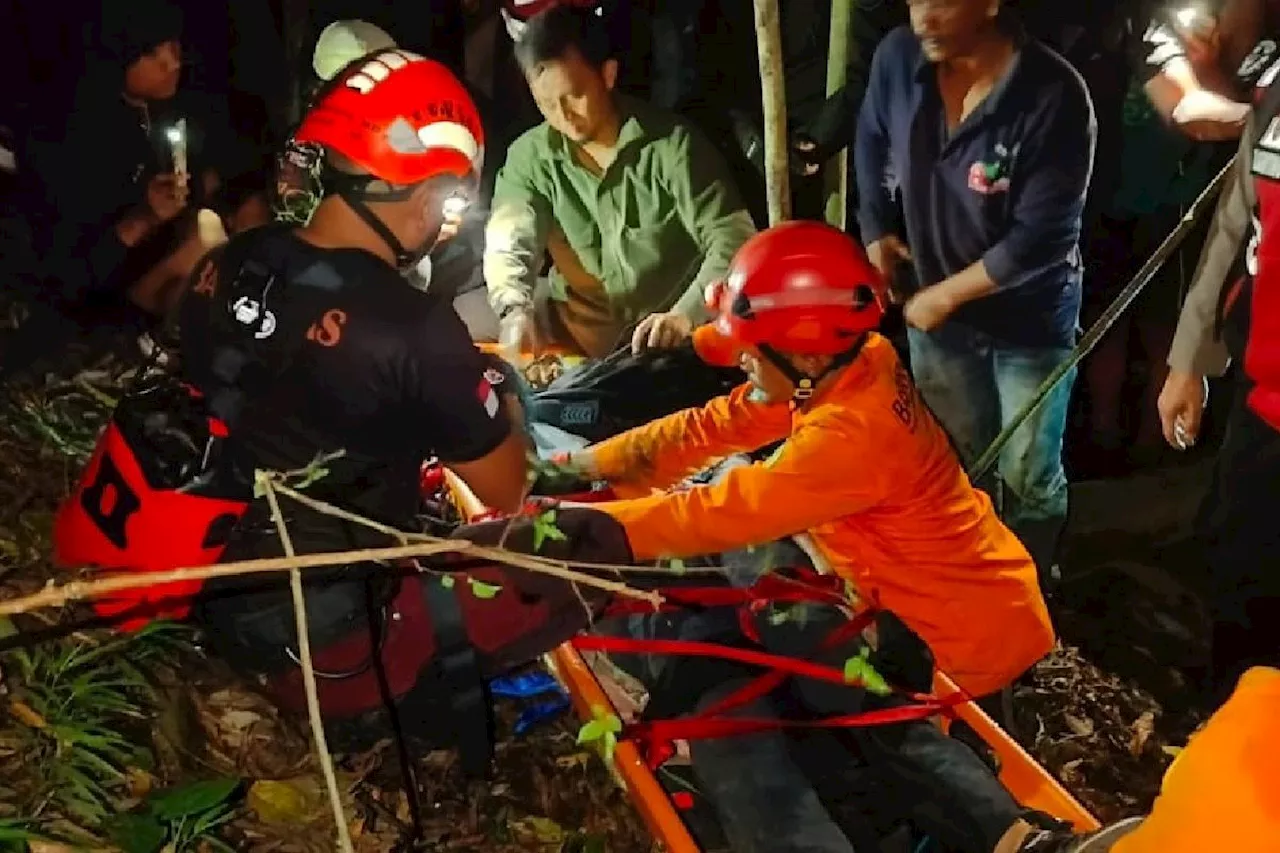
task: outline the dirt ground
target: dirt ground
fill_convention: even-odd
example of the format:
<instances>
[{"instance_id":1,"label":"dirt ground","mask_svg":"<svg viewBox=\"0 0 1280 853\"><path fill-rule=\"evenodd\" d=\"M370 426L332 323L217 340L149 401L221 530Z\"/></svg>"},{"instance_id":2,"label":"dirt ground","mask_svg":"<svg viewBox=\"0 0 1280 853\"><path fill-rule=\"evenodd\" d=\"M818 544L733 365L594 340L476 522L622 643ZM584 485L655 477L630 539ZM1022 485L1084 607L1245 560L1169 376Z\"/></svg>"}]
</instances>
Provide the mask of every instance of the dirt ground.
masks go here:
<instances>
[{"instance_id":1,"label":"dirt ground","mask_svg":"<svg viewBox=\"0 0 1280 853\"><path fill-rule=\"evenodd\" d=\"M151 759L122 771L108 786L113 810L135 808L146 792L190 779L222 775L241 779L233 819L218 830L233 848L269 853L307 853L333 850L325 802L304 729L277 720L266 702L201 656L195 646L183 646L150 667L154 701L147 702L138 739ZM503 706L496 779L466 784L449 752L433 753L418 766L424 849L439 851L648 851L655 848L637 816L594 754L575 744L576 723L566 717L518 738L509 733L516 706ZM1062 648L1041 664L1014 692L1017 732L1029 750L1104 821L1144 811L1157 791L1162 772L1175 753L1161 708L1149 694L1095 667L1072 648ZM78 351L55 372L6 389L0 400L0 598L37 590L54 574L48 563L48 538L53 512L73 481L109 406L120 392L121 361ZM32 818L54 834L104 837L84 820L61 809L32 758L40 723L21 707L29 690L11 653L0 653L0 821ZM412 816L395 749L389 741L369 753L342 757L339 771L351 826L361 851L405 849ZM71 608L15 618L11 627L22 633L41 631L84 614ZM104 633L87 630L53 645L94 647L104 642ZM195 843L189 850L216 849Z\"/></svg>"}]
</instances>

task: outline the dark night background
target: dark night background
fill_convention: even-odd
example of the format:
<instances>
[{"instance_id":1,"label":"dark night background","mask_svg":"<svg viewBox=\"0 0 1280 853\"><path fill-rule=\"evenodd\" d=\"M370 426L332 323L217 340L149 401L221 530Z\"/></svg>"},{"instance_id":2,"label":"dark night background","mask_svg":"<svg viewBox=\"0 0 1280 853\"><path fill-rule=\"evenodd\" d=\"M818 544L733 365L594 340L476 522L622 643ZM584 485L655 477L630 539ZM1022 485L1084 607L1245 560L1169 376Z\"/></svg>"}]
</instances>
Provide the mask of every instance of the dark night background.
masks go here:
<instances>
[{"instance_id":1,"label":"dark night background","mask_svg":"<svg viewBox=\"0 0 1280 853\"><path fill-rule=\"evenodd\" d=\"M457 0L406 2L381 0L173 0L185 10L184 54L186 85L228 99L240 130L250 131L267 113L272 137L279 139L287 123L291 92L285 21L301 23L296 53L300 72L309 67L308 59L318 33L327 23L342 18L361 17L390 31L404 47L444 61L461 71L464 36L461 4ZM38 0L1 0L0 11L0 70L7 85L0 101L0 123L19 131L34 115L66 106L65 92L86 69L86 44L92 41L100 0L66 0L52 4Z\"/></svg>"}]
</instances>

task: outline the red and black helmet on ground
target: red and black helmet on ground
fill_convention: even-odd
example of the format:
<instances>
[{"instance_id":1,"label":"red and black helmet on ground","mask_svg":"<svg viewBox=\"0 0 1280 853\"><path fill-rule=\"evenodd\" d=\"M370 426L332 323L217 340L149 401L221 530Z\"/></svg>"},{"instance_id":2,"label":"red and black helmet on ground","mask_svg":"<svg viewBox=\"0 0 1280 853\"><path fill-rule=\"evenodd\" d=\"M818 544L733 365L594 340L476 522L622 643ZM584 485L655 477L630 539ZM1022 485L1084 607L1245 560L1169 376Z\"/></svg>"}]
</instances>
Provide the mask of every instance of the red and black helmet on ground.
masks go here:
<instances>
[{"instance_id":1,"label":"red and black helmet on ground","mask_svg":"<svg viewBox=\"0 0 1280 853\"><path fill-rule=\"evenodd\" d=\"M444 65L402 49L392 48L371 55L345 68L319 97L295 133L295 142L323 145L328 152L340 154L373 178L395 187L409 187L443 175L468 180L478 175L483 165L484 135L477 108L463 85Z\"/></svg>"},{"instance_id":2,"label":"red and black helmet on ground","mask_svg":"<svg viewBox=\"0 0 1280 853\"><path fill-rule=\"evenodd\" d=\"M861 247L845 233L821 222L799 221L777 225L752 237L735 253L725 280L709 287L706 300L714 320L696 331L693 342L702 359L724 367L735 363L740 350L753 346L796 382L801 400L820 377L802 376L783 356L787 354L834 356L833 369L853 359L869 332L877 329L883 317L885 303L882 280Z\"/></svg>"}]
</instances>

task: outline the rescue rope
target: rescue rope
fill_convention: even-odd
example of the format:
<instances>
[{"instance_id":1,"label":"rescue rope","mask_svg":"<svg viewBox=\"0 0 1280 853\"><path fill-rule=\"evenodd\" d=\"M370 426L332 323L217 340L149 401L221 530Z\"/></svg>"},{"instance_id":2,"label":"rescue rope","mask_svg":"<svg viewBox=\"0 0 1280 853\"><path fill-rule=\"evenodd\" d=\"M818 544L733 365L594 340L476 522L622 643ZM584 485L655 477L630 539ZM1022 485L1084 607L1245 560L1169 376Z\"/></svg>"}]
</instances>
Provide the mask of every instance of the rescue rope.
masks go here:
<instances>
[{"instance_id":1,"label":"rescue rope","mask_svg":"<svg viewBox=\"0 0 1280 853\"><path fill-rule=\"evenodd\" d=\"M1220 191L1237 160L1234 156L1214 178L1189 207L1177 226L1165 239L1093 325L1082 337L1067 359L1058 366L1036 390L1035 394L1011 420L969 468L970 479L978 481L997 464L1000 455L1018 429L1034 414L1063 379L1087 356L1150 282L1188 235L1208 205Z\"/></svg>"}]
</instances>

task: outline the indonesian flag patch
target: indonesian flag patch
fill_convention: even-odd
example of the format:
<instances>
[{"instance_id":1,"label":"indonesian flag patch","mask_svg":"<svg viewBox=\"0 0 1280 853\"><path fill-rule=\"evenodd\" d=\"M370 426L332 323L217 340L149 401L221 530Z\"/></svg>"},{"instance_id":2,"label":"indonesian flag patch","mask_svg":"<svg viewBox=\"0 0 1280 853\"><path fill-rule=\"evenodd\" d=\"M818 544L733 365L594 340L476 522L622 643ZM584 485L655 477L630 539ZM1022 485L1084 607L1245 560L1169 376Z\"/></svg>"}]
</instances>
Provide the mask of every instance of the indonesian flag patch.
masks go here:
<instances>
[{"instance_id":1,"label":"indonesian flag patch","mask_svg":"<svg viewBox=\"0 0 1280 853\"><path fill-rule=\"evenodd\" d=\"M493 386L487 378L482 377L477 388L477 397L490 418L495 418L499 410L499 398Z\"/></svg>"}]
</instances>

